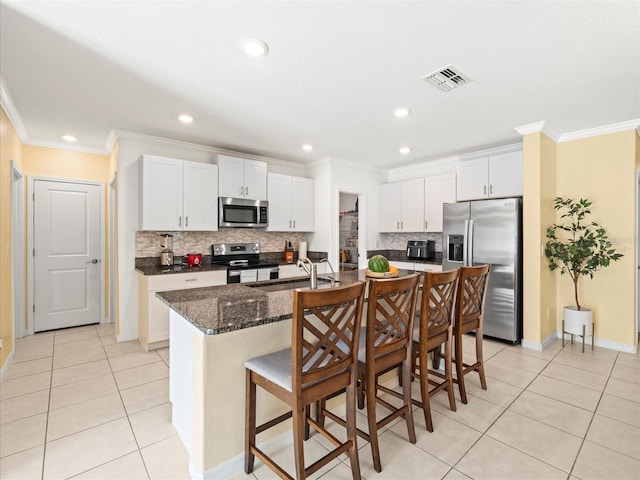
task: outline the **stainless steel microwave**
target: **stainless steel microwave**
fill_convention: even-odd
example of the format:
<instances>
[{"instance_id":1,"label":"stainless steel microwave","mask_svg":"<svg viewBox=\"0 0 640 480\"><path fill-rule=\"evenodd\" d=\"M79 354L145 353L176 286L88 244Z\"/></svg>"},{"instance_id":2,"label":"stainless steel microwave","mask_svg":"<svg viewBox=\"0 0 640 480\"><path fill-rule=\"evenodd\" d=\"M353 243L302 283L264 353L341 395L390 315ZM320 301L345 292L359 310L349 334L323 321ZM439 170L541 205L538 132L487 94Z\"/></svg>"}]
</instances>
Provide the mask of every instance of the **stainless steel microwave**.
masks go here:
<instances>
[{"instance_id":1,"label":"stainless steel microwave","mask_svg":"<svg viewBox=\"0 0 640 480\"><path fill-rule=\"evenodd\" d=\"M268 225L268 201L226 197L219 197L219 227L244 228L266 228Z\"/></svg>"}]
</instances>

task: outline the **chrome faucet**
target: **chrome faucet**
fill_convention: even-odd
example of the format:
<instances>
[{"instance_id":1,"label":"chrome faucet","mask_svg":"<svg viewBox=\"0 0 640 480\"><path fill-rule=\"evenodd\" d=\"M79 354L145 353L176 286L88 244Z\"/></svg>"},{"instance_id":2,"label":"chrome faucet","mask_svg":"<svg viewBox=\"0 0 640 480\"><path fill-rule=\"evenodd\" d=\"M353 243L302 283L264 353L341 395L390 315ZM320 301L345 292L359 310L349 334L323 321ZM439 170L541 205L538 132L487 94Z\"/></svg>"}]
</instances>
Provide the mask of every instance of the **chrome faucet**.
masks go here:
<instances>
[{"instance_id":1,"label":"chrome faucet","mask_svg":"<svg viewBox=\"0 0 640 480\"><path fill-rule=\"evenodd\" d=\"M304 270L310 278L310 289L317 289L317 265L312 262L307 258L304 259L298 259L297 264L298 268L303 268Z\"/></svg>"},{"instance_id":2,"label":"chrome faucet","mask_svg":"<svg viewBox=\"0 0 640 480\"><path fill-rule=\"evenodd\" d=\"M330 268L332 273L331 277L329 277L331 281L331 287L334 287L335 285L335 272L330 261L326 258L322 258L324 259L321 259L320 263L324 263L323 262L328 264Z\"/></svg>"}]
</instances>

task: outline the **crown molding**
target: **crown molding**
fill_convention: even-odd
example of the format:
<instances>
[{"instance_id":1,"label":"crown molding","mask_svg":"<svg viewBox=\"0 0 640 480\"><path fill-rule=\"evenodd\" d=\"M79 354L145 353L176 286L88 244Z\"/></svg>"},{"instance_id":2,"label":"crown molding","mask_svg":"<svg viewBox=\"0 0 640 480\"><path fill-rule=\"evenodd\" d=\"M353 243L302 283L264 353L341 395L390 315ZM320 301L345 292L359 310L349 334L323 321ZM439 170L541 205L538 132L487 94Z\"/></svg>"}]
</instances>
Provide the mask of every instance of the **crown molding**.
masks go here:
<instances>
[{"instance_id":1,"label":"crown molding","mask_svg":"<svg viewBox=\"0 0 640 480\"><path fill-rule=\"evenodd\" d=\"M80 145L71 144L64 142L55 142L33 139L23 142L23 145L40 147L84 153L100 155L109 155L109 153L100 147L91 147Z\"/></svg>"},{"instance_id":2,"label":"crown molding","mask_svg":"<svg viewBox=\"0 0 640 480\"><path fill-rule=\"evenodd\" d=\"M545 121L541 121L517 127L513 128L522 136L533 133L542 133L557 143L561 135Z\"/></svg>"},{"instance_id":3,"label":"crown molding","mask_svg":"<svg viewBox=\"0 0 640 480\"><path fill-rule=\"evenodd\" d=\"M26 144L28 137L26 130L19 114L11 98L4 78L0 74L0 105L3 109L16 132L22 144Z\"/></svg>"},{"instance_id":4,"label":"crown molding","mask_svg":"<svg viewBox=\"0 0 640 480\"><path fill-rule=\"evenodd\" d=\"M588 129L571 132L561 134L558 140L558 143L603 135L625 131L634 129L640 133L640 118L627 121Z\"/></svg>"},{"instance_id":5,"label":"crown molding","mask_svg":"<svg viewBox=\"0 0 640 480\"><path fill-rule=\"evenodd\" d=\"M427 166L431 168L446 166L450 166L455 167L459 159L459 155L454 155L433 160L429 160L418 163L416 163L394 168L390 168L387 172L390 177L396 177L409 178L414 171L421 171Z\"/></svg>"},{"instance_id":6,"label":"crown molding","mask_svg":"<svg viewBox=\"0 0 640 480\"><path fill-rule=\"evenodd\" d=\"M521 142L512 144L490 148L486 149L463 154L458 155L457 158L458 160L463 161L470 160L482 157L492 156L522 150L522 143Z\"/></svg>"},{"instance_id":7,"label":"crown molding","mask_svg":"<svg viewBox=\"0 0 640 480\"><path fill-rule=\"evenodd\" d=\"M114 130L110 130L109 134L105 143L105 145L104 149L107 155L110 155L118 139Z\"/></svg>"}]
</instances>

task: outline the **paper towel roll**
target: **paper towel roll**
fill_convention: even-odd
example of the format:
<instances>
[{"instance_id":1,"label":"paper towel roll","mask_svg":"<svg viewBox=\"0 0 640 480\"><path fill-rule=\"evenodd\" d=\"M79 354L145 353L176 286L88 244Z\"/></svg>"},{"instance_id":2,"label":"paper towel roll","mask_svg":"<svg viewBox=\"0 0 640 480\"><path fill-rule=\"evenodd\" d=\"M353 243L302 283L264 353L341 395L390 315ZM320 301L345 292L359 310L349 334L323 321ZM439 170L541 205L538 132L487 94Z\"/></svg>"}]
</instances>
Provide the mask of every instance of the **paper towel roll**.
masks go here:
<instances>
[{"instance_id":1,"label":"paper towel roll","mask_svg":"<svg viewBox=\"0 0 640 480\"><path fill-rule=\"evenodd\" d=\"M307 243L306 241L302 241L299 245L299 252L298 257L299 259L303 259L307 258Z\"/></svg>"}]
</instances>

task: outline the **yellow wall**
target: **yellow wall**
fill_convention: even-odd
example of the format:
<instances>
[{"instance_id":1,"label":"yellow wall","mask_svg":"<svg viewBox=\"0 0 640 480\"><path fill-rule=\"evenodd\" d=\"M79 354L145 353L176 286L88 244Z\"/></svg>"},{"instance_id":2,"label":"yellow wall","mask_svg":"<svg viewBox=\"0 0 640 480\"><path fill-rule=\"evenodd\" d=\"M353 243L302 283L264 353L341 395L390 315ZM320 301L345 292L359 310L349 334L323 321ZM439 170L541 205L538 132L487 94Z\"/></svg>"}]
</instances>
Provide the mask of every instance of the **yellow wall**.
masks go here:
<instances>
[{"instance_id":1,"label":"yellow wall","mask_svg":"<svg viewBox=\"0 0 640 480\"><path fill-rule=\"evenodd\" d=\"M555 275L548 269L546 258L541 252L546 240L546 227L555 220L553 206L556 184L555 166L556 160L555 143L541 133L533 133L523 137L523 156L524 160L523 171L523 272L524 309L523 314L523 340L536 344L541 344L550 336L555 335Z\"/></svg>"},{"instance_id":2,"label":"yellow wall","mask_svg":"<svg viewBox=\"0 0 640 480\"><path fill-rule=\"evenodd\" d=\"M3 342L3 347L0 351L0 371L4 366L13 348L13 298L11 261L12 255L11 208L11 161L13 161L24 174L23 158L22 153L23 147L15 130L11 124L3 109L0 108L0 249L0 255L2 266L0 270L0 336Z\"/></svg>"},{"instance_id":3,"label":"yellow wall","mask_svg":"<svg viewBox=\"0 0 640 480\"><path fill-rule=\"evenodd\" d=\"M604 227L616 250L624 255L621 260L596 273L593 279L583 277L580 281L579 292L581 304L593 310L596 339L632 346L636 344L635 333L635 312L636 276L635 250L636 222L636 174L638 140L636 130L632 130L557 144L556 195L576 199L584 197L594 201L591 210L593 219ZM561 329L562 306L574 304L571 279L565 275L561 276L557 273L556 329Z\"/></svg>"},{"instance_id":4,"label":"yellow wall","mask_svg":"<svg viewBox=\"0 0 640 480\"><path fill-rule=\"evenodd\" d=\"M15 162L26 178L25 187L25 195L30 176L36 176L77 180L95 181L105 184L105 212L108 219L108 182L116 167L117 161L117 148L108 156L43 147L23 145L4 111L0 108L0 212L1 216L0 231L0 256L3 266L0 270L0 337L3 341L3 347L0 351L0 371L4 366L13 348L13 305L11 268L4 268L11 265L12 248L11 233L11 161ZM108 309L108 276L105 276L106 295L105 308ZM105 218L105 248L108 244L108 223ZM105 261L105 275L108 275L108 261ZM26 284L16 288L26 288Z\"/></svg>"}]
</instances>

